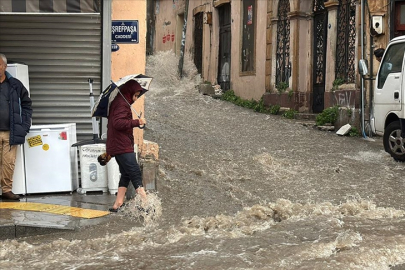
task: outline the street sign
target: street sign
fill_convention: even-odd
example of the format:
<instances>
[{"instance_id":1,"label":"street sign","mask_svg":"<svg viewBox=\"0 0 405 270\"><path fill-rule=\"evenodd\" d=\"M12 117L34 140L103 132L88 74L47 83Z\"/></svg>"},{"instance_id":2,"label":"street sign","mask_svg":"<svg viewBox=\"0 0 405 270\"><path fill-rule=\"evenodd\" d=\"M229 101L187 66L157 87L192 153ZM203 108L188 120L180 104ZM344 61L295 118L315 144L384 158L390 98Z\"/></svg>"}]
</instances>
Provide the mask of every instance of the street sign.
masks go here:
<instances>
[{"instance_id":1,"label":"street sign","mask_svg":"<svg viewBox=\"0 0 405 270\"><path fill-rule=\"evenodd\" d=\"M138 20L132 21L128 20L124 20L122 21L112 21L112 29L111 27L112 35L112 43L139 43L139 37Z\"/></svg>"},{"instance_id":2,"label":"street sign","mask_svg":"<svg viewBox=\"0 0 405 270\"><path fill-rule=\"evenodd\" d=\"M118 51L119 49L119 45L115 43L112 43L111 46L111 51L114 52Z\"/></svg>"}]
</instances>

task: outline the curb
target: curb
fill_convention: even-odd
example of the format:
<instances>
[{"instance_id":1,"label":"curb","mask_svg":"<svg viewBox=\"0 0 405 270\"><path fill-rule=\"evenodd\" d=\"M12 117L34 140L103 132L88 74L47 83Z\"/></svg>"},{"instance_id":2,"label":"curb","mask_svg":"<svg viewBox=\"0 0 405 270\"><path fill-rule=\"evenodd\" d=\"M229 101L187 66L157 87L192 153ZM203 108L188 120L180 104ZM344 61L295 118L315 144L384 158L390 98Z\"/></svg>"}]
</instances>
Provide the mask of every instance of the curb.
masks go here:
<instances>
[{"instance_id":1,"label":"curb","mask_svg":"<svg viewBox=\"0 0 405 270\"><path fill-rule=\"evenodd\" d=\"M33 225L15 224L8 222L4 222L4 223L0 220L0 234L0 240L13 239L23 237L41 235L55 233L63 231L74 231L74 228L64 227L53 227L37 225L37 226Z\"/></svg>"}]
</instances>

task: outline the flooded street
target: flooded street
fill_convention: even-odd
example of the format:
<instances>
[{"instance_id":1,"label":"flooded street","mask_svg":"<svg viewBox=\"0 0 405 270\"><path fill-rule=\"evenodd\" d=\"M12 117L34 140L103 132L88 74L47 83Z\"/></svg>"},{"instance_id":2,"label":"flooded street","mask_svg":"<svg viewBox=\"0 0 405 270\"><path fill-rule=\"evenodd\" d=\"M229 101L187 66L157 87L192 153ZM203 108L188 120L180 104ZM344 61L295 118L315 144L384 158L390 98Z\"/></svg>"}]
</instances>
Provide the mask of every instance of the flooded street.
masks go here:
<instances>
[{"instance_id":1,"label":"flooded street","mask_svg":"<svg viewBox=\"0 0 405 270\"><path fill-rule=\"evenodd\" d=\"M151 89L146 95L145 114L147 121L144 138L159 143L160 164L157 195L161 203L161 216L141 226L135 222L133 228L117 234L93 234L73 240L63 238L41 241L41 238L31 239L7 240L0 242L0 269L52 269L386 269L405 263L405 215L404 178L405 164L395 162L383 149L379 139L375 142L368 142L360 138L340 137L332 133L316 130L280 116L261 114L223 101L199 94L195 87L198 82L194 68L187 62L185 66L186 77L180 82L176 78L178 60L170 51L149 57L146 74L154 77Z\"/></svg>"}]
</instances>

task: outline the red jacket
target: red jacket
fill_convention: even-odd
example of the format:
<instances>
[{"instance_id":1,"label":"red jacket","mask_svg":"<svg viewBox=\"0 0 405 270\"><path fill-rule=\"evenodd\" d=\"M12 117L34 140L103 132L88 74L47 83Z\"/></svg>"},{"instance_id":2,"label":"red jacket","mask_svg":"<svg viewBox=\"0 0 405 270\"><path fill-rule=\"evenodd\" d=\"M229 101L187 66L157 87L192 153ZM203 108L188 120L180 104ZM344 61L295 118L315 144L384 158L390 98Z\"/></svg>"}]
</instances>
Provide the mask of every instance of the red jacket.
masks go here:
<instances>
[{"instance_id":1,"label":"red jacket","mask_svg":"<svg viewBox=\"0 0 405 270\"><path fill-rule=\"evenodd\" d=\"M140 89L140 85L138 84L134 87L123 87L120 91L124 96L122 96L119 92L112 102L109 109L108 121L107 128L107 137L106 150L109 155L114 156L118 154L129 153L134 152L134 146L133 127L139 127L139 119L132 119L132 112L130 107L128 104L133 104L132 96ZM127 103L124 99L124 97L129 102Z\"/></svg>"}]
</instances>

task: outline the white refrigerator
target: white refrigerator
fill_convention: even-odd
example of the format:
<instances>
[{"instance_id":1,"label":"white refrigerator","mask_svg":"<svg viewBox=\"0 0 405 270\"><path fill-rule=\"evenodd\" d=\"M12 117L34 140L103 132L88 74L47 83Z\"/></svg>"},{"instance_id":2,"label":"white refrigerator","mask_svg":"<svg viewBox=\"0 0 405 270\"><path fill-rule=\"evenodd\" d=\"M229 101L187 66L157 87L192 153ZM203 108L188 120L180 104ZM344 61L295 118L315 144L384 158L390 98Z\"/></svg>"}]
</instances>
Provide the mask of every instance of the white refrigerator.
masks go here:
<instances>
[{"instance_id":1,"label":"white refrigerator","mask_svg":"<svg viewBox=\"0 0 405 270\"><path fill-rule=\"evenodd\" d=\"M24 146L24 154L26 181L26 194L40 193L63 192L71 192L77 189L78 185L78 172L77 151L76 147L71 147L72 144L76 143L76 129L75 124L62 124L58 125L51 125L31 126L30 132L27 134Z\"/></svg>"},{"instance_id":2,"label":"white refrigerator","mask_svg":"<svg viewBox=\"0 0 405 270\"><path fill-rule=\"evenodd\" d=\"M8 62L6 71L10 73L14 78L16 78L21 81L24 86L28 91L29 92L30 91L29 86L29 77L28 66L24 64L16 63L9 63Z\"/></svg>"}]
</instances>

